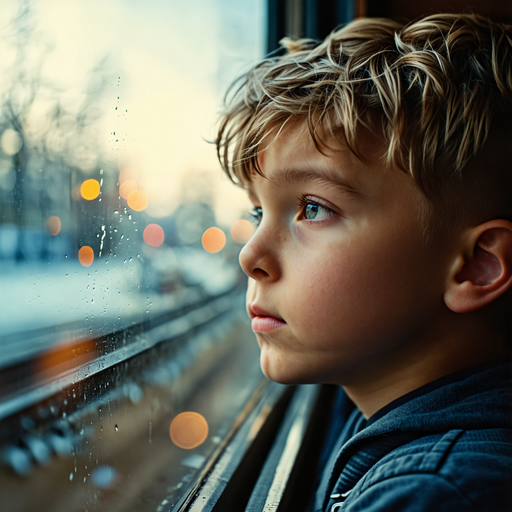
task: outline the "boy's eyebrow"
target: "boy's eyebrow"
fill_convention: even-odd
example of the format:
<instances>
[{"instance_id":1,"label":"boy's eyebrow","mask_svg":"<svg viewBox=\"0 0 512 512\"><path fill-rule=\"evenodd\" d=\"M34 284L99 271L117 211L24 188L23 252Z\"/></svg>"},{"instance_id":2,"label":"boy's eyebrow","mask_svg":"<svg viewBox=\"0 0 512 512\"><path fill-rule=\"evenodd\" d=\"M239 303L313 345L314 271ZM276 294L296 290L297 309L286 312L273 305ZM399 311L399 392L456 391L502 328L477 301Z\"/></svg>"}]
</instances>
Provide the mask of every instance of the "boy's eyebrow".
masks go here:
<instances>
[{"instance_id":1,"label":"boy's eyebrow","mask_svg":"<svg viewBox=\"0 0 512 512\"><path fill-rule=\"evenodd\" d=\"M289 183L306 183L321 182L333 185L340 188L344 191L354 195L361 195L361 193L357 186L349 180L341 176L337 173L331 172L327 169L317 168L300 169L290 168L286 168L275 172L272 180L280 184Z\"/></svg>"}]
</instances>

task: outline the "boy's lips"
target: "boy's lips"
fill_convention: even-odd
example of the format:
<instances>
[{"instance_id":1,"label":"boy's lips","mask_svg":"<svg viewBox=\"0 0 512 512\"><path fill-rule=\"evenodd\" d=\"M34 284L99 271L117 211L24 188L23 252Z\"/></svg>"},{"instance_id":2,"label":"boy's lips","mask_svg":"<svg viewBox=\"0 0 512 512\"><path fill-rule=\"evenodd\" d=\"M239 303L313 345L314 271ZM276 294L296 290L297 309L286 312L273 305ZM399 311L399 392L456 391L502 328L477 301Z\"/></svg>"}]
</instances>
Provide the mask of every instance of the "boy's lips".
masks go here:
<instances>
[{"instance_id":1,"label":"boy's lips","mask_svg":"<svg viewBox=\"0 0 512 512\"><path fill-rule=\"evenodd\" d=\"M266 311L260 307L254 304L248 306L248 313L252 320L251 323L252 330L255 332L267 332L278 328L286 325L286 322L279 318Z\"/></svg>"}]
</instances>

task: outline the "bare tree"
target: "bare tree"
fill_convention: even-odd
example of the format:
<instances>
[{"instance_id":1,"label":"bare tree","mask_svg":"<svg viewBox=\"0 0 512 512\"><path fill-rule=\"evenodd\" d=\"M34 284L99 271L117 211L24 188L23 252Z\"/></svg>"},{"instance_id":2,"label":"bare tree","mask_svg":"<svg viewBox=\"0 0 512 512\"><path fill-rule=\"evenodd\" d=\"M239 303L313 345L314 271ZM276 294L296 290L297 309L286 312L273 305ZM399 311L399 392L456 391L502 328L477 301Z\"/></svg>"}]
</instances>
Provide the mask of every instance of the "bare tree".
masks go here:
<instances>
[{"instance_id":1,"label":"bare tree","mask_svg":"<svg viewBox=\"0 0 512 512\"><path fill-rule=\"evenodd\" d=\"M98 161L100 155L94 125L103 113L97 106L107 81L107 58L103 59L90 73L89 81L80 99L71 110L62 100L65 91L56 84L44 80L43 71L45 60L51 50L36 29L36 22L29 0L21 0L18 12L1 37L14 49L16 57L9 71L3 79L9 80L0 97L0 132L3 157L0 166L11 166L8 170L14 177L12 189L3 191L0 203L0 224L7 223L16 225L20 231L29 226L41 229L52 210L62 212L69 225L75 222L71 193L73 185L81 181L86 172L99 172ZM24 260L24 253L20 236L15 258ZM33 120L36 107L41 111L35 126Z\"/></svg>"}]
</instances>

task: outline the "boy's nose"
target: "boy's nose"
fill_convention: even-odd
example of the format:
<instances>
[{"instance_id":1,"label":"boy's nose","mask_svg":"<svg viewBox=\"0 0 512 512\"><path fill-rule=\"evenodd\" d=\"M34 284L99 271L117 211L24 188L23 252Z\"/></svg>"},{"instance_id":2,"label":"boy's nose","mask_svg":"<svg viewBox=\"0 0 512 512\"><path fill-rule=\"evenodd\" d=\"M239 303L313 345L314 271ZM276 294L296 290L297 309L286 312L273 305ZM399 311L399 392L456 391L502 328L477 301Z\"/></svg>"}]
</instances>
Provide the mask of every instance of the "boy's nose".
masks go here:
<instances>
[{"instance_id":1,"label":"boy's nose","mask_svg":"<svg viewBox=\"0 0 512 512\"><path fill-rule=\"evenodd\" d=\"M239 260L242 270L250 277L256 280L276 280L279 274L279 265L270 248L266 245L258 230L242 249L239 256Z\"/></svg>"}]
</instances>

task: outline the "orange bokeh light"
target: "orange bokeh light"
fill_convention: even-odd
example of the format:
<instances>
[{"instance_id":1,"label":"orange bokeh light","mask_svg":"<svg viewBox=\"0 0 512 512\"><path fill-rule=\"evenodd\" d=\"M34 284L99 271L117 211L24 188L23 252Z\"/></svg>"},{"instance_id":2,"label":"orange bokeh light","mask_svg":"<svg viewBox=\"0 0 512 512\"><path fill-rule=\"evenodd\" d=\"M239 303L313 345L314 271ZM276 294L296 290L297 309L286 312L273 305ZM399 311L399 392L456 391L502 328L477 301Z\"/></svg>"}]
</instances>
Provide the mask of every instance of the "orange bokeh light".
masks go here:
<instances>
[{"instance_id":1,"label":"orange bokeh light","mask_svg":"<svg viewBox=\"0 0 512 512\"><path fill-rule=\"evenodd\" d=\"M130 194L138 189L136 182L129 180L127 181L120 183L119 189L119 193L122 198L127 199Z\"/></svg>"},{"instance_id":2,"label":"orange bokeh light","mask_svg":"<svg viewBox=\"0 0 512 512\"><path fill-rule=\"evenodd\" d=\"M69 341L63 340L36 357L34 361L34 374L42 379L59 375L65 370L69 370L94 359L98 354L98 348L94 340L85 339L80 341Z\"/></svg>"},{"instance_id":3,"label":"orange bokeh light","mask_svg":"<svg viewBox=\"0 0 512 512\"><path fill-rule=\"evenodd\" d=\"M74 201L79 201L81 198L81 190L80 192L81 187L80 185L76 185L72 188L71 192L71 196Z\"/></svg>"},{"instance_id":4,"label":"orange bokeh light","mask_svg":"<svg viewBox=\"0 0 512 512\"><path fill-rule=\"evenodd\" d=\"M246 243L251 237L254 232L254 225L248 220L241 219L233 223L231 230L231 235L234 241L240 243Z\"/></svg>"},{"instance_id":5,"label":"orange bokeh light","mask_svg":"<svg viewBox=\"0 0 512 512\"><path fill-rule=\"evenodd\" d=\"M205 231L202 237L202 243L205 250L211 253L215 253L220 251L224 246L226 242L226 237L224 233L221 229L215 227L211 227Z\"/></svg>"},{"instance_id":6,"label":"orange bokeh light","mask_svg":"<svg viewBox=\"0 0 512 512\"><path fill-rule=\"evenodd\" d=\"M202 444L206 439L208 435L208 424L204 417L198 413L188 411L177 415L173 420L170 426L170 436L172 441L179 447L185 449L192 449Z\"/></svg>"},{"instance_id":7,"label":"orange bokeh light","mask_svg":"<svg viewBox=\"0 0 512 512\"><path fill-rule=\"evenodd\" d=\"M136 182L138 180L138 176L136 171L133 169L128 167L120 171L119 176L119 184L123 183L127 181L132 181Z\"/></svg>"},{"instance_id":8,"label":"orange bokeh light","mask_svg":"<svg viewBox=\"0 0 512 512\"><path fill-rule=\"evenodd\" d=\"M128 206L132 209L136 211L142 211L147 207L148 203L148 197L146 193L140 190L135 190L128 195L127 200Z\"/></svg>"},{"instance_id":9,"label":"orange bokeh light","mask_svg":"<svg viewBox=\"0 0 512 512\"><path fill-rule=\"evenodd\" d=\"M53 236L54 236L58 235L61 229L61 222L58 216L50 216L47 220L47 229L49 233Z\"/></svg>"},{"instance_id":10,"label":"orange bokeh light","mask_svg":"<svg viewBox=\"0 0 512 512\"><path fill-rule=\"evenodd\" d=\"M78 256L79 262L84 266L86 267L91 266L94 260L94 254L93 249L89 246L85 246L81 247L78 253Z\"/></svg>"},{"instance_id":11,"label":"orange bokeh light","mask_svg":"<svg viewBox=\"0 0 512 512\"><path fill-rule=\"evenodd\" d=\"M143 238L146 243L151 246L155 247L159 246L163 243L164 239L164 232L160 225L154 224L148 224L144 230L143 234Z\"/></svg>"},{"instance_id":12,"label":"orange bokeh light","mask_svg":"<svg viewBox=\"0 0 512 512\"><path fill-rule=\"evenodd\" d=\"M80 189L81 196L85 199L90 201L98 197L100 193L100 185L98 181L94 179L88 179L83 182Z\"/></svg>"}]
</instances>

